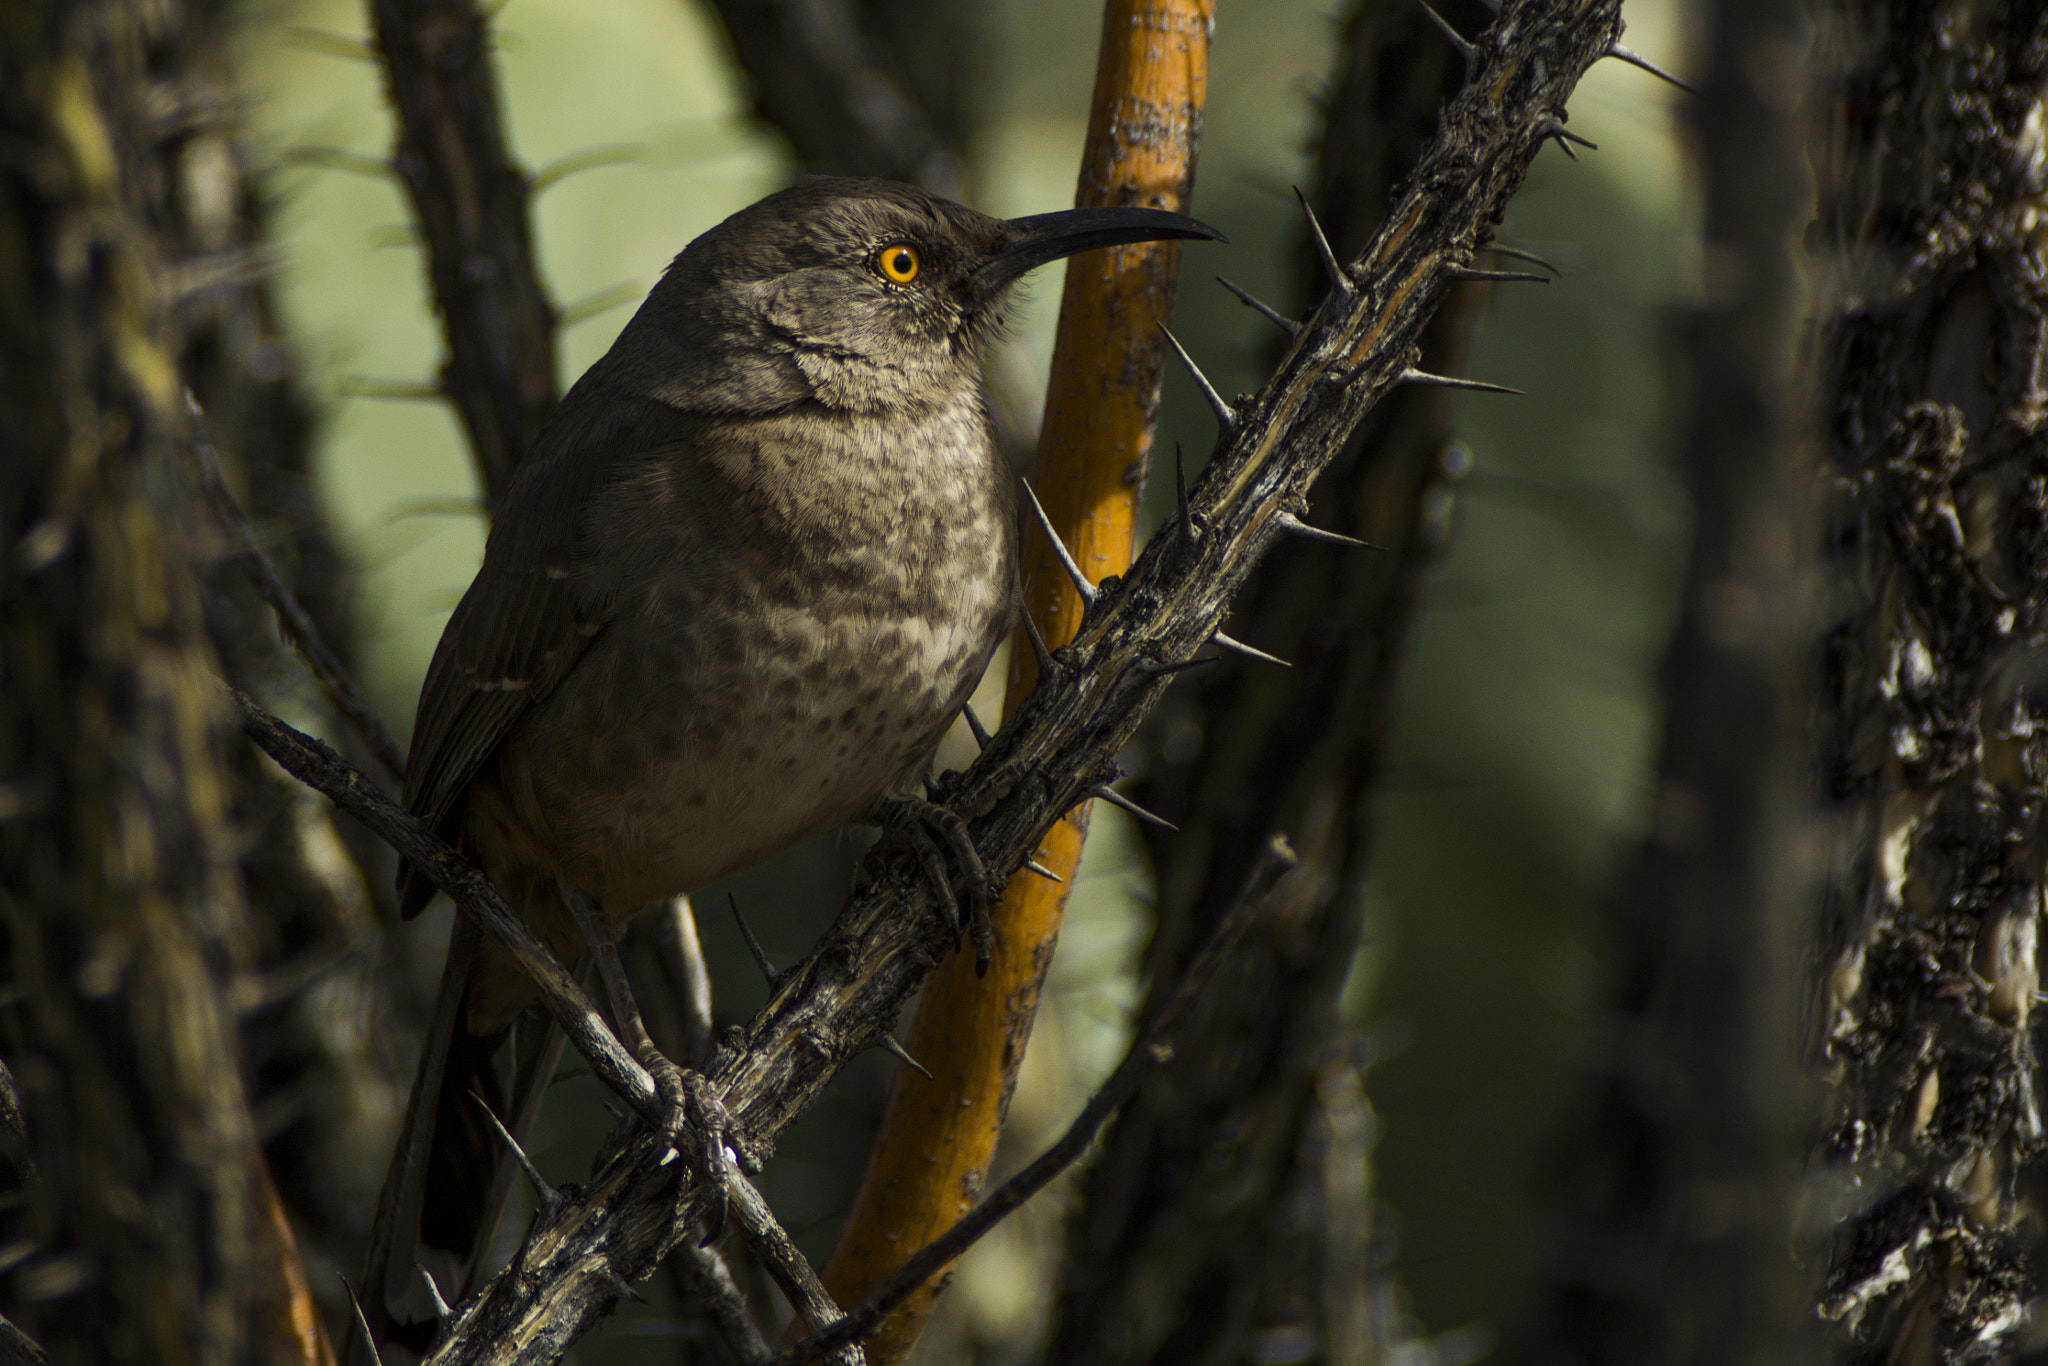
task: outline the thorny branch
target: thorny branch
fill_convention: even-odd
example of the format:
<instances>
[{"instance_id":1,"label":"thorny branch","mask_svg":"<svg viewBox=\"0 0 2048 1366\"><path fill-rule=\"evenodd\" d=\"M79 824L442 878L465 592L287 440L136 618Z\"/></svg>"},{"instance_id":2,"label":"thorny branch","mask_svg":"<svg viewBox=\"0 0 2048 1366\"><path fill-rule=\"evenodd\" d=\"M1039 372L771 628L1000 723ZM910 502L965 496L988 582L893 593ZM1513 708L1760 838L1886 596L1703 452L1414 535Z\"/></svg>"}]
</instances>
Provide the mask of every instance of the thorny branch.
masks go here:
<instances>
[{"instance_id":1,"label":"thorny branch","mask_svg":"<svg viewBox=\"0 0 2048 1366\"><path fill-rule=\"evenodd\" d=\"M1542 143L1561 133L1564 101L1586 68L1607 53L1619 30L1617 0L1585 0L1573 6L1514 6L1476 43L1468 81L1385 225L1295 339L1272 381L1242 406L1195 490L1183 526L1157 537L1122 582L1107 583L1056 668L967 774L948 779L946 797L969 821L984 862L1000 876L1014 874L1050 823L1114 773L1114 757L1173 676L1154 670L1192 657L1215 633L1238 586L1303 505L1314 478L1377 399L1398 384L1429 381L1411 367L1417 336L1450 285L1484 242ZM758 1016L715 1054L708 1077L732 1118L737 1155L751 1167L845 1062L876 1042L953 938L912 869L899 864L853 900L809 957L790 973ZM454 1315L435 1361L550 1361L614 1306L620 1281L647 1275L682 1237L702 1193L678 1200L658 1137L643 1134L620 1149L583 1190L540 1214L512 1267Z\"/></svg>"},{"instance_id":2,"label":"thorny branch","mask_svg":"<svg viewBox=\"0 0 2048 1366\"><path fill-rule=\"evenodd\" d=\"M287 771L336 802L418 867L508 950L537 985L552 1015L598 1076L648 1124L658 1130L664 1118L663 1105L651 1077L609 1028L581 984L566 970L477 868L323 743L290 727L231 687L230 696L243 713L245 733ZM751 1183L735 1175L724 1192L736 1222L792 1300L816 1320L829 1323L841 1317L813 1271ZM700 1270L719 1288L715 1254ZM542 1205L553 1205L559 1196L541 1188ZM859 1366L858 1349L845 1353L846 1366ZM664 1144L663 1166L680 1155Z\"/></svg>"},{"instance_id":3,"label":"thorny branch","mask_svg":"<svg viewBox=\"0 0 2048 1366\"><path fill-rule=\"evenodd\" d=\"M322 742L291 728L235 689L228 688L232 701L243 711L243 731L289 773L330 798L422 871L503 945L537 986L553 1016L599 1078L641 1117L657 1127L665 1115L652 1078L607 1026L592 999L476 867Z\"/></svg>"},{"instance_id":4,"label":"thorny branch","mask_svg":"<svg viewBox=\"0 0 2048 1366\"><path fill-rule=\"evenodd\" d=\"M527 211L532 189L526 174L513 161L503 139L484 17L469 0L371 0L374 41L381 59L399 134L391 166L408 191L421 231L436 309L441 315L449 349L440 384L463 421L487 500L494 502L521 456L531 448L556 400L554 311L539 281Z\"/></svg>"},{"instance_id":5,"label":"thorny branch","mask_svg":"<svg viewBox=\"0 0 2048 1366\"><path fill-rule=\"evenodd\" d=\"M189 391L185 399L195 425L195 445L202 489L230 537L257 592L275 612L284 631L328 693L338 711L392 777L403 778L404 754L321 634L256 537L238 503L224 481L218 456L200 425L204 417Z\"/></svg>"},{"instance_id":6,"label":"thorny branch","mask_svg":"<svg viewBox=\"0 0 2048 1366\"><path fill-rule=\"evenodd\" d=\"M1164 1006L1133 1043L1125 1056L1059 1140L966 1216L911 1257L859 1310L774 1357L773 1366L794 1366L869 1332L921 1285L944 1268L1086 1153L1104 1122L1134 1094L1147 1073L1173 1058L1173 1035L1214 981L1218 970L1268 908L1273 887L1296 865L1296 858L1283 836L1270 835L1235 901Z\"/></svg>"},{"instance_id":7,"label":"thorny branch","mask_svg":"<svg viewBox=\"0 0 2048 1366\"><path fill-rule=\"evenodd\" d=\"M1125 764L1138 772L1131 793L1187 833L1149 833L1157 903L1141 973L1162 999L1223 913L1268 828L1286 828L1302 866L1177 1037L1188 1062L1108 1126L1065 1234L1056 1331L1044 1359L1072 1366L1174 1361L1194 1342L1218 1361L1255 1356L1262 1325L1285 1320L1319 1327L1329 1362L1391 1360L1413 1330L1393 1308L1392 1232L1374 1216L1359 1069L1372 1050L1344 1023L1339 998L1358 938L1376 833L1362 816L1383 776L1388 727L1420 587L1447 540L1465 456L1456 446L1458 394L1414 385L1381 401L1315 487L1316 523L1386 548L1368 557L1338 545L1285 546L1264 562L1235 602L1259 644L1289 660L1292 670L1212 669L1169 692ZM1465 63L1419 4L1356 0L1334 63L1312 199L1333 248L1345 260L1362 248L1436 131L1442 106L1464 83ZM1422 368L1457 375L1494 289L1466 283L1442 306L1420 339ZM1293 253L1294 299L1313 303L1328 285L1320 255L1303 235ZM1435 4L1461 34L1491 22L1479 0ZM1275 314L1276 336L1293 337L1295 320ZM1225 1165L1231 1178L1219 1188L1208 1175Z\"/></svg>"},{"instance_id":8,"label":"thorny branch","mask_svg":"<svg viewBox=\"0 0 2048 1366\"><path fill-rule=\"evenodd\" d=\"M1515 5L1473 47L1466 84L1386 223L1356 262L1332 271L1333 290L1301 328L1271 381L1235 410L1175 529L1157 537L1121 581L1105 579L1078 632L1019 714L965 775L948 775L944 797L968 819L984 863L1003 877L1016 873L1049 824L1115 774L1115 757L1175 675L1169 670L1214 640L1234 594L1275 539L1294 532L1311 483L1378 399L1399 384L1441 382L1412 368L1421 329L1489 233L1543 142L1562 136L1564 101L1586 68L1609 52L1619 30L1618 0L1583 0L1536 13ZM450 1317L435 1362L550 1362L610 1311L631 1282L651 1273L708 1201L658 1130L659 1105L651 1079L604 1026L590 1000L478 873L334 755L243 701L251 733L287 768L335 798L421 866L522 959L577 1047L650 1128L623 1144L583 1188L568 1188L540 1210L512 1266ZM782 980L767 1006L713 1056L708 1080L732 1118L731 1144L743 1165L756 1170L782 1129L813 1102L838 1068L878 1041L953 939L928 886L902 861L852 900L810 956ZM379 29L409 141L434 125L407 112L402 71L422 58L395 38L400 0L378 0ZM440 291L443 251L435 246L437 293L455 336L456 314ZM524 241L523 190L509 204ZM503 429L478 451L505 450Z\"/></svg>"}]
</instances>

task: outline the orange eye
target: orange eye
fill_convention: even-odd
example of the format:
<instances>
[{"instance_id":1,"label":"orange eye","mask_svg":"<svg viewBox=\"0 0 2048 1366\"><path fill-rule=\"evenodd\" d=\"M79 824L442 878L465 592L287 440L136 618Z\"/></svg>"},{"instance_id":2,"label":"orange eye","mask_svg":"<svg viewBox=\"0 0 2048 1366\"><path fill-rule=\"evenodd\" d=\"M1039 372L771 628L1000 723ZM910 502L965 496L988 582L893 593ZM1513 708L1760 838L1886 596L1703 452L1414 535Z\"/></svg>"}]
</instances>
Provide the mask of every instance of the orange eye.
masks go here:
<instances>
[{"instance_id":1,"label":"orange eye","mask_svg":"<svg viewBox=\"0 0 2048 1366\"><path fill-rule=\"evenodd\" d=\"M895 283L906 284L913 282L918 276L921 264L919 253L915 247L907 243L898 242L885 245L875 254L872 265L885 278Z\"/></svg>"}]
</instances>

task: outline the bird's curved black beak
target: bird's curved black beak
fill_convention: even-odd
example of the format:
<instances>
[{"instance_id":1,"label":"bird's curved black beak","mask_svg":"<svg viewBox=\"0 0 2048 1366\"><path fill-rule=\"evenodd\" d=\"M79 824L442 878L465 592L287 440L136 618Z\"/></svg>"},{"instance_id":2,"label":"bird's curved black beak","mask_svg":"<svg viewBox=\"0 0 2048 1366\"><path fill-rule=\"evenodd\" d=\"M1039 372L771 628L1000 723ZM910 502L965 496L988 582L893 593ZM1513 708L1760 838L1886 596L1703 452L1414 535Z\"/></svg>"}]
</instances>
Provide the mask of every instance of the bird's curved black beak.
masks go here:
<instances>
[{"instance_id":1,"label":"bird's curved black beak","mask_svg":"<svg viewBox=\"0 0 2048 1366\"><path fill-rule=\"evenodd\" d=\"M1011 236L1009 243L975 270L974 280L985 292L1008 285L1032 269L1056 259L1097 248L1168 239L1228 241L1221 232L1193 218L1161 210L1132 207L1098 207L1067 210L1008 220Z\"/></svg>"}]
</instances>

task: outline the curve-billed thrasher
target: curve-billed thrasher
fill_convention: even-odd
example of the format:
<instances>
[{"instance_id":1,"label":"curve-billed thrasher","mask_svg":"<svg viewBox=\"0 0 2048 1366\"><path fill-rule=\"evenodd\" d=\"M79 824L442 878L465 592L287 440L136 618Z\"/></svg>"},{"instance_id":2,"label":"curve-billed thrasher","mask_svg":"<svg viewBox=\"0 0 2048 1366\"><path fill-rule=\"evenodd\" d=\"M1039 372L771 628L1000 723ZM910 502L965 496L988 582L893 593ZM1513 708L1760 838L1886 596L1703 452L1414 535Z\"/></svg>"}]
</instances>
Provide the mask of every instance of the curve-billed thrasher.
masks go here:
<instances>
[{"instance_id":1,"label":"curve-billed thrasher","mask_svg":"<svg viewBox=\"0 0 2048 1366\"><path fill-rule=\"evenodd\" d=\"M564 897L584 895L614 932L641 907L749 868L807 838L851 824L955 826L915 795L921 773L1014 618L1017 588L1013 477L995 442L981 368L1013 283L1033 267L1082 250L1136 241L1219 236L1190 218L1141 208L1080 209L1005 222L890 181L816 178L766 198L704 234L678 256L608 353L571 389L502 495L479 573L448 623L423 686L407 769L407 806L472 856L564 962L583 949ZM419 1071L375 1220L361 1300L377 1337L422 1351L436 1326L416 1263L453 1302L472 1289L511 1172L474 1092L515 1135L530 1121L552 1072L560 1040L512 960L459 917ZM410 867L399 883L404 913L417 914L433 889Z\"/></svg>"}]
</instances>

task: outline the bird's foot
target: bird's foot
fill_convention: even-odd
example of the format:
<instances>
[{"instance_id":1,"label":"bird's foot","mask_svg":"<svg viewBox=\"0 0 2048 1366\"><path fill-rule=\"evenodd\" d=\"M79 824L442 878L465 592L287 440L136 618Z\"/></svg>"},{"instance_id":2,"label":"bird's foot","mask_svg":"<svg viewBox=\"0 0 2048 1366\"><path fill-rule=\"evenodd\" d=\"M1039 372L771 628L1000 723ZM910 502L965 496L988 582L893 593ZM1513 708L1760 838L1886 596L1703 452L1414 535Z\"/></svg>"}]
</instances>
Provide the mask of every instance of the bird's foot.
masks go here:
<instances>
[{"instance_id":1,"label":"bird's foot","mask_svg":"<svg viewBox=\"0 0 2048 1366\"><path fill-rule=\"evenodd\" d=\"M985 973L993 954L995 938L990 912L994 903L987 871L967 832L965 823L956 812L921 798L903 797L882 802L874 814L885 835L870 856L872 866L896 850L908 848L937 892L956 940L963 929L973 946L978 974ZM967 899L964 907L954 891L954 874L949 870L934 833L945 842L967 883Z\"/></svg>"},{"instance_id":2,"label":"bird's foot","mask_svg":"<svg viewBox=\"0 0 2048 1366\"><path fill-rule=\"evenodd\" d=\"M707 1246L723 1232L730 1184L737 1175L729 1141L732 1126L729 1114L703 1074L682 1068L659 1049L648 1032L617 951L616 942L594 901L582 892L564 888L565 900L594 953L626 1045L650 1074L663 1107L662 1136L690 1165L704 1186L710 1201L705 1216Z\"/></svg>"},{"instance_id":3,"label":"bird's foot","mask_svg":"<svg viewBox=\"0 0 2048 1366\"><path fill-rule=\"evenodd\" d=\"M723 1234L731 1185L740 1178L730 1141L733 1120L704 1074L680 1067L653 1048L643 1062L654 1076L667 1113L662 1134L689 1163L708 1197L700 1246L710 1246Z\"/></svg>"}]
</instances>

